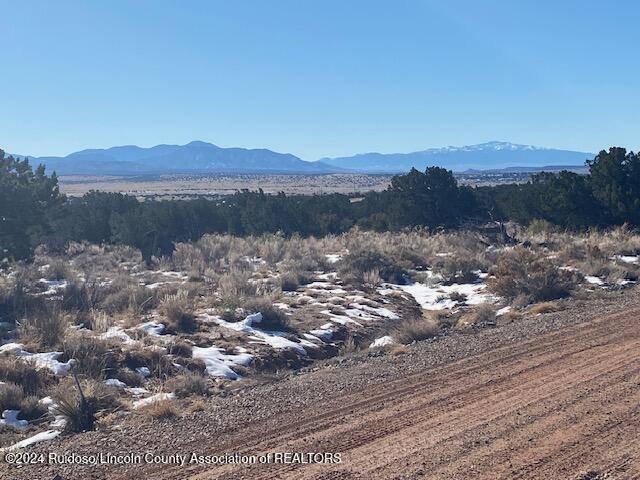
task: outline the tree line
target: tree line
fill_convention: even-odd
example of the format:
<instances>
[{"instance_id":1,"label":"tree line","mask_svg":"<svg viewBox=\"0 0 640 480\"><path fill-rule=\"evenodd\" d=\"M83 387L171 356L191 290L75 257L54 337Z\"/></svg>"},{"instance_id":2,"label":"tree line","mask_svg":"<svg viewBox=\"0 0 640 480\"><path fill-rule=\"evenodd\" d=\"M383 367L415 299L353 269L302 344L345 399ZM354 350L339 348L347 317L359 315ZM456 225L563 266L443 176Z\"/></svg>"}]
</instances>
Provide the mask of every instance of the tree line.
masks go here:
<instances>
[{"instance_id":1,"label":"tree line","mask_svg":"<svg viewBox=\"0 0 640 480\"><path fill-rule=\"evenodd\" d=\"M33 170L28 161L7 157L0 149L0 258L28 259L37 245L42 244L59 251L70 241L124 244L139 248L146 260L172 251L174 242L194 240L206 233L227 233L237 235L256 235L279 232L285 235L321 235L341 233L355 226L365 229L386 230L421 227L431 230L459 227L462 223L492 220L512 220L524 225L541 218L563 228L578 230L622 224L640 225L640 156L621 148L613 147L587 162L589 172L586 176L564 171L557 174L541 173L533 176L528 183L479 187L459 186L451 171L438 167L429 167L423 172L413 169L408 174L395 176L385 191L367 193L362 199L340 194L320 195L269 195L261 191L242 190L233 195L215 200L202 199L140 202L128 195L92 191L79 198L67 198L60 193L56 175L47 176L42 165Z\"/></svg>"}]
</instances>

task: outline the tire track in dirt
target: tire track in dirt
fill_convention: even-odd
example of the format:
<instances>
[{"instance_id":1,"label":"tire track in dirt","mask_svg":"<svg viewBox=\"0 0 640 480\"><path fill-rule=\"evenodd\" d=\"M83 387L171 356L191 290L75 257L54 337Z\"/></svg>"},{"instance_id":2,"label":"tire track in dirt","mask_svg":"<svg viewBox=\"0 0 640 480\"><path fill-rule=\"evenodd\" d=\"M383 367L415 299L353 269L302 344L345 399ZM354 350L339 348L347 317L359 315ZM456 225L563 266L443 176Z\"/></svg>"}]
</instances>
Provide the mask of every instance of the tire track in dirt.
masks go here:
<instances>
[{"instance_id":1,"label":"tire track in dirt","mask_svg":"<svg viewBox=\"0 0 640 480\"><path fill-rule=\"evenodd\" d=\"M398 460L380 458L382 453L405 448L412 456L417 449L427 452L457 445L461 438L480 432L488 423L507 423L495 434L512 441L513 445L503 444L492 453L497 457L492 463L497 467L512 448L520 447L519 453L527 450L521 439L510 434L509 425L517 411L547 406L546 417L542 411L528 426L552 435L554 424L566 427L573 416L578 423L590 396L576 396L573 392L593 386L596 395L617 403L616 409L624 419L634 413L621 407L620 403L635 393L633 388L618 392L616 386L636 382L639 368L637 310L591 322L578 328L565 329L519 346L510 346L438 369L423 375L408 377L404 388L394 389L395 382L379 387L375 395L325 413L321 419L314 417L295 422L287 422L258 441L246 443L246 451L256 452L266 447L288 452L293 447L304 446L303 451L314 451L313 446L328 447L324 451L357 450L366 460L346 462L333 469L321 465L303 466L269 466L251 470L251 478L284 476L294 478L353 477L362 463L377 478L385 478L392 473L384 465L393 465L396 477L415 472L416 460L398 450ZM570 430L580 438L565 445L567 459L588 457L589 450L579 449L579 445L598 445L597 438L606 434L607 428L595 429L595 440L580 443L586 433L580 429ZM523 478L534 478L531 474L545 462L546 468L557 469L563 458L537 458L534 467L522 465ZM636 465L637 447L627 447L624 455L611 457L607 469L616 468L616 464ZM210 470L193 478L211 478L228 473L232 478L249 473L249 469L236 467ZM459 467L473 468L473 458L491 458L492 448L485 448L486 454L480 455L473 449L458 459ZM610 435L632 431L634 422L626 422L610 428ZM426 413L417 413L447 398L449 404ZM427 477L446 472L436 465L434 470L420 472ZM442 431L439 441L428 440L436 428ZM239 445L238 440L230 439L224 446ZM480 380L475 382L465 376L475 373ZM456 459L444 458L455 466ZM377 455L375 461L364 454ZM466 478L460 475L440 478ZM637 396L629 402L637 404ZM469 417L478 419L469 423ZM452 467L449 472L458 475Z\"/></svg>"}]
</instances>

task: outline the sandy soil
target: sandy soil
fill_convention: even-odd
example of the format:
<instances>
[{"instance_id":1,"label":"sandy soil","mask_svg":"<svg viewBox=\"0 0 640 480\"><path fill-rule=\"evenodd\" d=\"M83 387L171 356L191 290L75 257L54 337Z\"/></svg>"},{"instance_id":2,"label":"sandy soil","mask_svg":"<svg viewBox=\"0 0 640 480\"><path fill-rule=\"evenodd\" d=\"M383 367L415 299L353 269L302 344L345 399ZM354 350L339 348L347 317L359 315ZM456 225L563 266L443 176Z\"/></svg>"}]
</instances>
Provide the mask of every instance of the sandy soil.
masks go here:
<instances>
[{"instance_id":1,"label":"sandy soil","mask_svg":"<svg viewBox=\"0 0 640 480\"><path fill-rule=\"evenodd\" d=\"M461 479L476 478L569 479L640 478L640 304L636 293L597 304L587 303L575 310L531 319L529 323L515 324L429 344L419 344L407 356L366 358L359 363L326 367L261 389L239 392L200 416L182 418L180 422L134 423L109 432L96 432L70 437L52 446L40 445L34 452L148 451L163 455L195 452L209 455L238 454L255 455L278 452L339 452L341 463L274 463L263 465L148 464L129 466L0 466L1 478L51 479L56 472L64 479L239 479L283 478L300 479L411 479L418 478ZM425 368L437 356L436 366Z\"/></svg>"}]
</instances>

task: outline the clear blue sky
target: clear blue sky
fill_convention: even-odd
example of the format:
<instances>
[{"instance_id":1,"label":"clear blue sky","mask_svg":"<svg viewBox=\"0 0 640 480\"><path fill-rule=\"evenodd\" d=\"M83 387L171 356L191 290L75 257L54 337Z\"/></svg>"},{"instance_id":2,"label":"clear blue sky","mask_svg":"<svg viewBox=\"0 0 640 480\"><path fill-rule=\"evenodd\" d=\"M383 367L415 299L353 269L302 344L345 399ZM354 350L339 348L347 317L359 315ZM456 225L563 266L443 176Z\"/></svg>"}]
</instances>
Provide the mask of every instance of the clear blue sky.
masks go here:
<instances>
[{"instance_id":1,"label":"clear blue sky","mask_svg":"<svg viewBox=\"0 0 640 480\"><path fill-rule=\"evenodd\" d=\"M439 0L371 0L139 1L0 0L0 146L10 152L35 155L60 155L84 148L130 144L185 143L196 138L223 146L265 147L310 159L369 151L394 152L498 140L590 151L613 145L640 148L640 1L543 0Z\"/></svg>"}]
</instances>

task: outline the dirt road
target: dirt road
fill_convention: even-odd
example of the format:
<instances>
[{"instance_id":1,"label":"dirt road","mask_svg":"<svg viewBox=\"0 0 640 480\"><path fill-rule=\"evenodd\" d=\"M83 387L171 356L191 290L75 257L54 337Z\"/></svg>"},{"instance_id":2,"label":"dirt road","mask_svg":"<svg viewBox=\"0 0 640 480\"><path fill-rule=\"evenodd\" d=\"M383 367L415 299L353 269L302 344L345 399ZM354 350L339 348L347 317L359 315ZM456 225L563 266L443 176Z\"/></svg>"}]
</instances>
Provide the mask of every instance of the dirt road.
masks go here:
<instances>
[{"instance_id":1,"label":"dirt road","mask_svg":"<svg viewBox=\"0 0 640 480\"><path fill-rule=\"evenodd\" d=\"M567 478L640 478L640 310L600 319L554 332L521 344L509 346L462 360L433 371L398 379L369 390L347 394L315 409L260 422L240 431L218 437L209 453L312 452L340 452L340 464L283 464L166 469L153 475L153 479L272 478L318 479L434 478L451 479L486 478L562 479Z\"/></svg>"}]
</instances>

